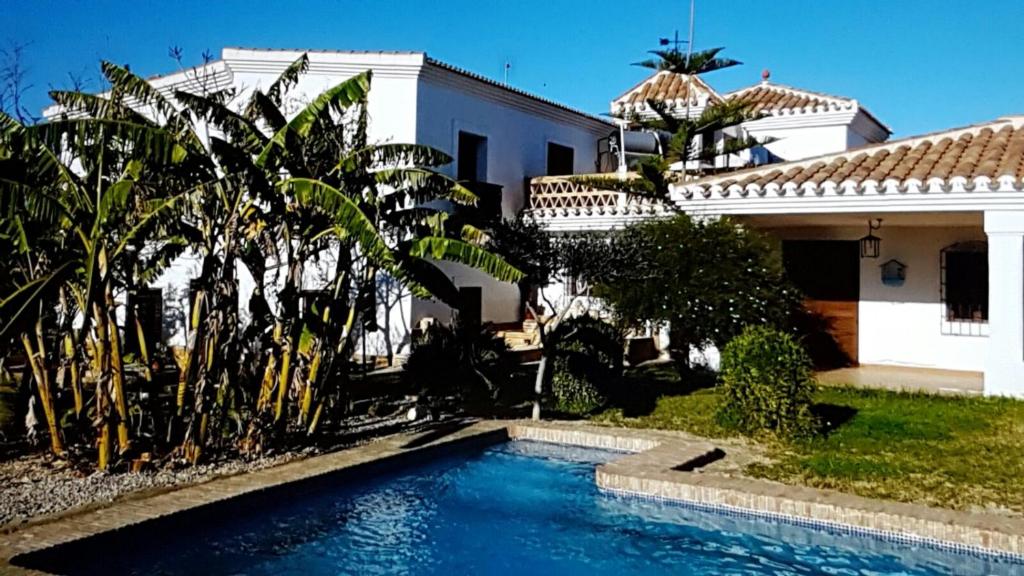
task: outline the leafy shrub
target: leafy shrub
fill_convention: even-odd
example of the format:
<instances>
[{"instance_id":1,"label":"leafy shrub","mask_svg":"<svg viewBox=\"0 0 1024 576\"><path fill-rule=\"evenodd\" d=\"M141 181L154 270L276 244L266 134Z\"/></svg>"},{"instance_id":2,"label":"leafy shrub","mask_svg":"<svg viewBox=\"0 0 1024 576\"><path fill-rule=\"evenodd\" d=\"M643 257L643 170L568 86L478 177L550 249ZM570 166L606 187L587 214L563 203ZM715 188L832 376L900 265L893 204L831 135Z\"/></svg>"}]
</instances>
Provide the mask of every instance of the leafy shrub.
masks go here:
<instances>
[{"instance_id":1,"label":"leafy shrub","mask_svg":"<svg viewBox=\"0 0 1024 576\"><path fill-rule=\"evenodd\" d=\"M473 327L456 323L450 327L439 323L430 326L414 341L412 351L403 369L403 377L412 386L428 397L437 398L452 396L462 399L474 397L478 398L486 394L493 398L500 393L514 367L514 362L503 339L497 337L486 327Z\"/></svg>"},{"instance_id":2,"label":"leafy shrub","mask_svg":"<svg viewBox=\"0 0 1024 576\"><path fill-rule=\"evenodd\" d=\"M604 405L611 390L621 379L623 371L624 340L621 333L614 325L585 315L564 320L549 335L554 345L552 383L552 394L556 411L580 415L589 413Z\"/></svg>"},{"instance_id":3,"label":"leafy shrub","mask_svg":"<svg viewBox=\"0 0 1024 576\"><path fill-rule=\"evenodd\" d=\"M786 278L781 253L776 242L727 218L695 218L682 214L669 219L655 219L630 226L614 234L609 241L615 252L627 255L627 259L606 266L606 270L595 282L595 295L602 297L628 325L640 326L647 322L669 326L670 352L682 374L687 375L691 367L689 359L691 350L713 345L720 349L749 325L763 325L787 328L800 302L799 295Z\"/></svg>"},{"instance_id":4,"label":"leafy shrub","mask_svg":"<svg viewBox=\"0 0 1024 576\"><path fill-rule=\"evenodd\" d=\"M811 361L805 349L788 334L765 326L753 326L747 328L724 347L721 356L720 382L723 392L723 403L718 415L722 424L741 433L753 435L767 433L783 437L803 436L814 431L815 423L811 408L815 384L811 374Z\"/></svg>"}]
</instances>

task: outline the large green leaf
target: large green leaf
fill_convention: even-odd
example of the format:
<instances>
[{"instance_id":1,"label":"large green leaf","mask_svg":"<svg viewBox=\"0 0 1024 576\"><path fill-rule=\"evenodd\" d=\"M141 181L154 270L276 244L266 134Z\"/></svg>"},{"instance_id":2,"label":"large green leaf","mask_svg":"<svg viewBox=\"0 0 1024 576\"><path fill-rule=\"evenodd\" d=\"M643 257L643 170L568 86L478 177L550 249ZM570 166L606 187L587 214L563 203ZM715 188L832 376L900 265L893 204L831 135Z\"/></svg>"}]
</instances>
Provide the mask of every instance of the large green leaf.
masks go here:
<instances>
[{"instance_id":1,"label":"large green leaf","mask_svg":"<svg viewBox=\"0 0 1024 576\"><path fill-rule=\"evenodd\" d=\"M54 90L49 92L50 98L68 112L83 114L92 118L119 119L141 124L154 125L151 120L130 107L114 102L107 98L98 95L76 91L64 91Z\"/></svg>"},{"instance_id":2,"label":"large green leaf","mask_svg":"<svg viewBox=\"0 0 1024 576\"><path fill-rule=\"evenodd\" d=\"M22 124L2 111L0 111L0 136L5 142L14 136L23 133L25 128Z\"/></svg>"},{"instance_id":3,"label":"large green leaf","mask_svg":"<svg viewBox=\"0 0 1024 576\"><path fill-rule=\"evenodd\" d=\"M251 120L232 110L227 106L213 98L182 91L177 91L174 96L179 102L197 116L209 122L224 132L231 141L251 153L258 153L269 140Z\"/></svg>"},{"instance_id":4,"label":"large green leaf","mask_svg":"<svg viewBox=\"0 0 1024 576\"><path fill-rule=\"evenodd\" d=\"M70 261L62 264L49 273L17 287L14 292L4 297L0 302L0 318L4 318L0 327L0 342L10 336L12 330L18 327L27 314L36 309L41 300L51 300L58 286L68 274L73 273L75 261Z\"/></svg>"},{"instance_id":5,"label":"large green leaf","mask_svg":"<svg viewBox=\"0 0 1024 576\"><path fill-rule=\"evenodd\" d=\"M451 157L445 153L432 147L414 144L406 144L392 143L364 147L353 151L345 156L338 164L337 169L344 173L360 169L375 168L403 168L412 167L429 168L441 166L448 164L452 161Z\"/></svg>"},{"instance_id":6,"label":"large green leaf","mask_svg":"<svg viewBox=\"0 0 1024 576\"><path fill-rule=\"evenodd\" d=\"M261 118L271 130L275 132L283 128L287 125L287 120L279 106L272 101L269 97L258 91L254 91L250 101L246 115L254 119Z\"/></svg>"},{"instance_id":7,"label":"large green leaf","mask_svg":"<svg viewBox=\"0 0 1024 576\"><path fill-rule=\"evenodd\" d=\"M371 71L365 71L323 92L302 110L286 125L275 133L256 160L257 166L268 167L276 166L275 161L279 155L286 154L290 137L305 138L313 126L324 113L331 110L339 113L354 104L365 101L370 89Z\"/></svg>"},{"instance_id":8,"label":"large green leaf","mask_svg":"<svg viewBox=\"0 0 1024 576\"><path fill-rule=\"evenodd\" d=\"M331 217L334 226L344 232L346 237L356 241L366 257L379 264L393 261L390 249L374 224L357 203L339 190L318 180L302 178L292 178L282 182L281 187L293 194L297 205L305 207L313 207Z\"/></svg>"},{"instance_id":9,"label":"large green leaf","mask_svg":"<svg viewBox=\"0 0 1024 576\"><path fill-rule=\"evenodd\" d=\"M87 148L101 138L119 141L130 144L134 156L158 163L176 163L182 161L187 155L187 151L179 144L175 135L162 128L127 121L85 118L54 121L38 124L27 129L26 133L34 144L44 147L54 152L64 150L70 145L73 153L88 153Z\"/></svg>"},{"instance_id":10,"label":"large green leaf","mask_svg":"<svg viewBox=\"0 0 1024 576\"><path fill-rule=\"evenodd\" d=\"M285 69L266 91L266 96L276 107L280 107L283 103L283 97L286 92L296 85L301 75L305 73L309 67L308 53L304 53Z\"/></svg>"},{"instance_id":11,"label":"large green leaf","mask_svg":"<svg viewBox=\"0 0 1024 576\"><path fill-rule=\"evenodd\" d=\"M183 124L187 124L180 116L176 107L146 80L136 75L126 68L104 60L101 64L101 70L108 80L125 94L135 99L139 104L152 107L168 121Z\"/></svg>"},{"instance_id":12,"label":"large green leaf","mask_svg":"<svg viewBox=\"0 0 1024 576\"><path fill-rule=\"evenodd\" d=\"M437 219L442 221L447 218L448 214L443 210L438 208L422 206L412 208L386 211L381 216L381 220L391 226L404 228L428 225Z\"/></svg>"},{"instance_id":13,"label":"large green leaf","mask_svg":"<svg viewBox=\"0 0 1024 576\"><path fill-rule=\"evenodd\" d=\"M445 175L425 168L412 167L385 169L374 172L374 177L378 185L393 190L387 195L389 207L400 208L404 206L406 198L418 203L441 199L448 200L457 204L475 206L479 200L478 196L461 184Z\"/></svg>"},{"instance_id":14,"label":"large green leaf","mask_svg":"<svg viewBox=\"0 0 1024 576\"><path fill-rule=\"evenodd\" d=\"M122 67L107 61L103 61L100 66L104 74L114 87L111 93L122 93L135 99L139 104L152 107L162 118L164 128L173 133L185 147L200 154L203 149L202 142L194 131L192 124L174 105L172 101L166 97L146 80L133 73L125 67Z\"/></svg>"},{"instance_id":15,"label":"large green leaf","mask_svg":"<svg viewBox=\"0 0 1024 576\"><path fill-rule=\"evenodd\" d=\"M433 259L459 263L483 271L501 282L517 282L522 279L523 273L506 262L500 257L478 246L459 240L443 237L430 236L411 240L408 253L415 257L428 257Z\"/></svg>"}]
</instances>

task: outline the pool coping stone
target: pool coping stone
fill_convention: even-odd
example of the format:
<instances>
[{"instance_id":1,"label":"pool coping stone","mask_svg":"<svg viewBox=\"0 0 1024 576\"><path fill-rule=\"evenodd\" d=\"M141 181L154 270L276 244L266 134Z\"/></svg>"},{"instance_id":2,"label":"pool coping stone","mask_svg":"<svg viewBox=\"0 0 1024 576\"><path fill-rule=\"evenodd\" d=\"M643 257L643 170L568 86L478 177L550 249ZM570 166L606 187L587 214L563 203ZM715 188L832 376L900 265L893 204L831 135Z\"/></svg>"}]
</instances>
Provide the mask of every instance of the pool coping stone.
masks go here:
<instances>
[{"instance_id":1,"label":"pool coping stone","mask_svg":"<svg viewBox=\"0 0 1024 576\"><path fill-rule=\"evenodd\" d=\"M444 450L475 445L484 446L512 439L566 444L623 452L623 456L596 467L595 481L600 489L618 496L659 500L726 514L739 514L851 534L861 534L899 542L929 546L960 553L1024 560L1024 518L935 508L920 505L872 499L834 491L702 471L700 464L720 452L713 443L667 432L554 422L484 420L460 425L442 424L435 429L390 435L362 445L322 455L295 460L272 467L180 487L152 495L129 496L101 506L69 511L0 533L0 576L46 573L10 564L16 557L197 508L231 502L242 496L256 494L299 482L312 481L373 464L404 461L409 456L428 457Z\"/></svg>"}]
</instances>

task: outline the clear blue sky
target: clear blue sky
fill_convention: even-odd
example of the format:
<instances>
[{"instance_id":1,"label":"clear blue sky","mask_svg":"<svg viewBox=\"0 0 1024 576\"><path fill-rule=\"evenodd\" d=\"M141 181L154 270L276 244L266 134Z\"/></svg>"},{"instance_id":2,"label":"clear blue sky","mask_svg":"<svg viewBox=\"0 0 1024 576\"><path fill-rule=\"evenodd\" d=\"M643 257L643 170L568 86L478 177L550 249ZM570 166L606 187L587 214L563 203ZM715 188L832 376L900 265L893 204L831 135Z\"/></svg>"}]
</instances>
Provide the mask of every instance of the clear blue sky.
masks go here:
<instances>
[{"instance_id":1,"label":"clear blue sky","mask_svg":"<svg viewBox=\"0 0 1024 576\"><path fill-rule=\"evenodd\" d=\"M96 79L99 58L128 64L143 76L172 71L176 66L167 55L169 45L181 46L189 64L198 63L205 48L217 54L222 46L379 50L419 50L445 61L500 80L505 59L512 61L511 84L594 113L607 112L608 101L644 77L644 69L628 66L677 28L686 36L688 0L649 0L640 5L622 0L411 1L293 0L288 2L226 1L0 0L0 42L28 43L26 62L30 73L32 109L43 107L49 87L67 87L68 72ZM696 47L727 46L726 54L746 64L704 77L719 90L728 90L756 82L765 67L777 82L858 99L901 136L987 120L1006 114L1024 113L1024 60L1019 27L1024 20L1024 0L697 0Z\"/></svg>"}]
</instances>

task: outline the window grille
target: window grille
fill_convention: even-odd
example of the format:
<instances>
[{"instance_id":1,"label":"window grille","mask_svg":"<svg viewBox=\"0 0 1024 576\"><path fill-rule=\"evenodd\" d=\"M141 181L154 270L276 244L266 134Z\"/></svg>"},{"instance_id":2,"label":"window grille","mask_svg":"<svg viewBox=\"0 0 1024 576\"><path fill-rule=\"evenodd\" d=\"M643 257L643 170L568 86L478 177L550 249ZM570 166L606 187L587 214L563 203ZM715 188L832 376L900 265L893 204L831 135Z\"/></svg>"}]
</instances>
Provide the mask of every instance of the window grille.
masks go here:
<instances>
[{"instance_id":1,"label":"window grille","mask_svg":"<svg viewBox=\"0 0 1024 576\"><path fill-rule=\"evenodd\" d=\"M988 336L988 270L987 243L980 241L955 243L940 251L940 297L942 304L942 333L949 335L976 336Z\"/></svg>"}]
</instances>

